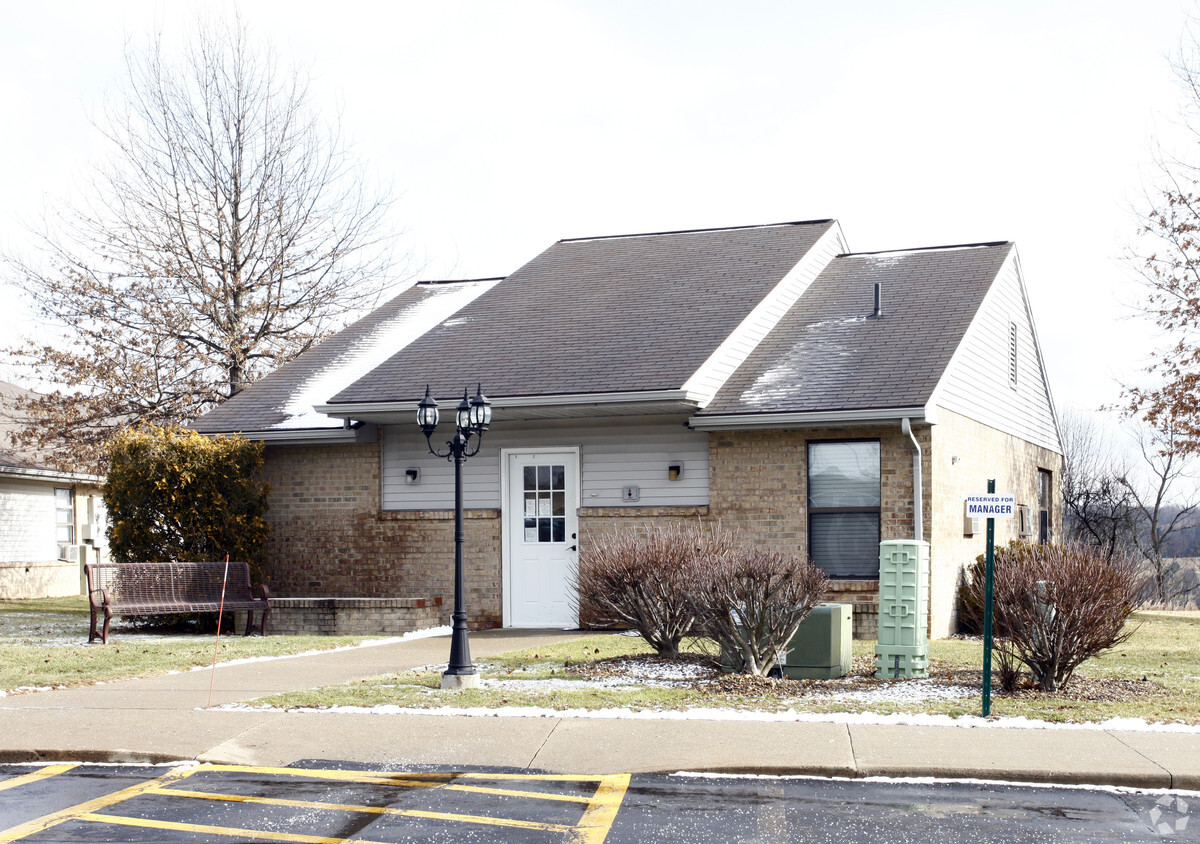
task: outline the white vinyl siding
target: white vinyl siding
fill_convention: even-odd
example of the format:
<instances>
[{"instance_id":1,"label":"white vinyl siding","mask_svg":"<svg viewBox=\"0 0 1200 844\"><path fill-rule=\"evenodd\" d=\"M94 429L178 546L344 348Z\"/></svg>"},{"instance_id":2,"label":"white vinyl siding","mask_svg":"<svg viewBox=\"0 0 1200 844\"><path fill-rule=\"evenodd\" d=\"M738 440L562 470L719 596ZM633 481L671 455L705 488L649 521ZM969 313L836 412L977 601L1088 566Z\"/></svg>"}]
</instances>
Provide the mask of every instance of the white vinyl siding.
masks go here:
<instances>
[{"instance_id":1,"label":"white vinyl siding","mask_svg":"<svg viewBox=\"0 0 1200 844\"><path fill-rule=\"evenodd\" d=\"M58 556L56 533L56 503L54 487L49 484L18 480L0 479L0 562L30 562L55 560Z\"/></svg>"},{"instance_id":2,"label":"white vinyl siding","mask_svg":"<svg viewBox=\"0 0 1200 844\"><path fill-rule=\"evenodd\" d=\"M669 421L555 422L532 423L497 422L484 437L482 450L464 464L464 506L469 509L500 508L500 449L567 446L579 446L581 457L581 507L630 506L620 498L625 486L639 486L640 497L635 506L708 505L708 434L684 428L682 417L672 417ZM453 464L428 454L426 443L414 420L410 430L405 426L382 427L382 507L386 510L443 509L453 508ZM443 445L454 429L444 421L432 439L435 445ZM676 481L668 480L668 465L683 464L682 476ZM405 484L405 471L411 468L419 469L419 484Z\"/></svg>"},{"instance_id":3,"label":"white vinyl siding","mask_svg":"<svg viewBox=\"0 0 1200 844\"><path fill-rule=\"evenodd\" d=\"M934 402L940 406L1058 453L1062 451L1026 296L1014 253L1004 265L935 392Z\"/></svg>"}]
</instances>

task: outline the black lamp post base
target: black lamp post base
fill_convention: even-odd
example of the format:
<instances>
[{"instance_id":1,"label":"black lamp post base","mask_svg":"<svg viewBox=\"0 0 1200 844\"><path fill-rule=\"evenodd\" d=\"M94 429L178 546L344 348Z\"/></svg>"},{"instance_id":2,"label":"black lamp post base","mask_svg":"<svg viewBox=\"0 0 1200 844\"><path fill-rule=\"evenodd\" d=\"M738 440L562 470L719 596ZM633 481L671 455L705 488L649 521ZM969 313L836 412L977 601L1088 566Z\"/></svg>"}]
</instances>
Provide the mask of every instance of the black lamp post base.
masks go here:
<instances>
[{"instance_id":1,"label":"black lamp post base","mask_svg":"<svg viewBox=\"0 0 1200 844\"><path fill-rule=\"evenodd\" d=\"M441 675L441 689L448 689L457 690L479 688L480 682L480 678L478 673L465 674L452 674L448 672Z\"/></svg>"}]
</instances>

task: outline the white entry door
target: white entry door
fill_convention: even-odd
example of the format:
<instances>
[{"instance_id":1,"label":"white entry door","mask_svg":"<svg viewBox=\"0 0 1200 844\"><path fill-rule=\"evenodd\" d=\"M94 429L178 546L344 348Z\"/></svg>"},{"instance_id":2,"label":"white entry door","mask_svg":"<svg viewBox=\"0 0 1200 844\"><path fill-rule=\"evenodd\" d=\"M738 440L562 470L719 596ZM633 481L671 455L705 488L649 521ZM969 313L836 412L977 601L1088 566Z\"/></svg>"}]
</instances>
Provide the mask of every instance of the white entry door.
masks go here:
<instances>
[{"instance_id":1,"label":"white entry door","mask_svg":"<svg viewBox=\"0 0 1200 844\"><path fill-rule=\"evenodd\" d=\"M507 505L505 515L507 571L506 625L513 627L577 627L578 619L573 600L573 568L577 561L578 532L577 509L579 505L579 460L578 451L547 451L507 452Z\"/></svg>"}]
</instances>

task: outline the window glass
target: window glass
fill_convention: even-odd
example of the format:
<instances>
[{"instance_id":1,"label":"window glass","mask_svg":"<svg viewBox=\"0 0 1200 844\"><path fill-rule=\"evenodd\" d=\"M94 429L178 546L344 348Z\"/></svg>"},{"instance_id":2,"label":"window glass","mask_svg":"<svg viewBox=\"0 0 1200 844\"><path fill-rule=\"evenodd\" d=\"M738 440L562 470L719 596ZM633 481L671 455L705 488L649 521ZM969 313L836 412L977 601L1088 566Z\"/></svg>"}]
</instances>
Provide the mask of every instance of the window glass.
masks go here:
<instances>
[{"instance_id":1,"label":"window glass","mask_svg":"<svg viewBox=\"0 0 1200 844\"><path fill-rule=\"evenodd\" d=\"M869 506L877 508L880 504L880 466L878 442L838 442L834 443L811 443L809 450L809 471L808 496L810 508L847 507Z\"/></svg>"},{"instance_id":2,"label":"window glass","mask_svg":"<svg viewBox=\"0 0 1200 844\"><path fill-rule=\"evenodd\" d=\"M71 489L58 488L54 489L56 513L56 542L68 544L74 544L74 501Z\"/></svg>"},{"instance_id":3,"label":"window glass","mask_svg":"<svg viewBox=\"0 0 1200 844\"><path fill-rule=\"evenodd\" d=\"M815 442L808 445L808 537L810 558L832 577L848 579L869 579L878 577L881 487L880 480L880 445L878 441L856 441L852 442Z\"/></svg>"}]
</instances>

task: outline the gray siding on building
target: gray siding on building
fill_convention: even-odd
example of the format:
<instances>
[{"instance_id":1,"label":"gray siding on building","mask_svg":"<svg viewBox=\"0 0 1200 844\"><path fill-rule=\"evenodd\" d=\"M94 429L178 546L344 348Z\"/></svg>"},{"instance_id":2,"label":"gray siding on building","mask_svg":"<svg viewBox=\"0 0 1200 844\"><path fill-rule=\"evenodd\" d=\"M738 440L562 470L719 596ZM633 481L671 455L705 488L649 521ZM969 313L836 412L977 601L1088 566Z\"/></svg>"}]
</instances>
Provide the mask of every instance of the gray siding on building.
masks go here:
<instances>
[{"instance_id":1,"label":"gray siding on building","mask_svg":"<svg viewBox=\"0 0 1200 844\"><path fill-rule=\"evenodd\" d=\"M935 404L1058 453L1062 451L1056 423L1018 263L1014 253L1005 264L935 391ZM1014 387L1010 377L1010 323L1017 327L1017 379Z\"/></svg>"},{"instance_id":2,"label":"gray siding on building","mask_svg":"<svg viewBox=\"0 0 1200 844\"><path fill-rule=\"evenodd\" d=\"M467 509L500 507L500 449L579 447L581 462L581 507L700 505L709 504L708 433L686 429L683 416L660 420L551 422L534 424L511 422L496 425L484 438L482 451L464 465L464 505ZM382 508L388 510L446 509L453 508L453 465L428 453L424 437L414 424L410 426L386 426L382 428ZM622 487L639 486L641 496L637 502L622 502ZM683 463L683 473L678 481L668 481L668 464ZM434 438L434 444L444 443L452 429L444 423ZM419 469L419 484L406 484L405 473L408 468Z\"/></svg>"}]
</instances>

